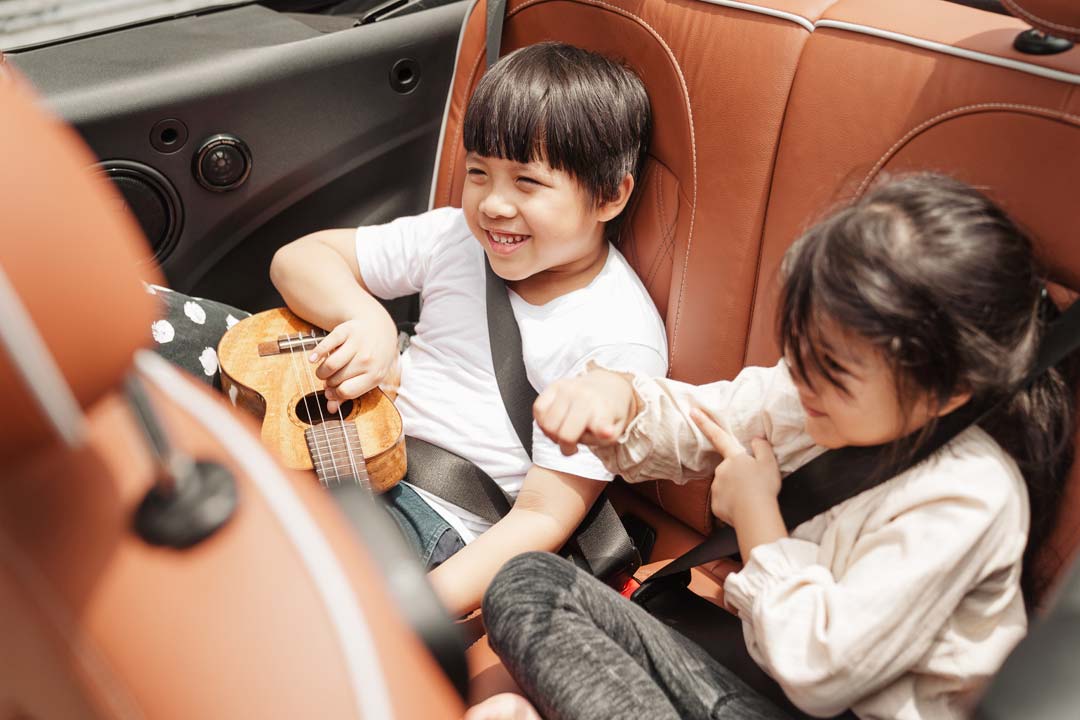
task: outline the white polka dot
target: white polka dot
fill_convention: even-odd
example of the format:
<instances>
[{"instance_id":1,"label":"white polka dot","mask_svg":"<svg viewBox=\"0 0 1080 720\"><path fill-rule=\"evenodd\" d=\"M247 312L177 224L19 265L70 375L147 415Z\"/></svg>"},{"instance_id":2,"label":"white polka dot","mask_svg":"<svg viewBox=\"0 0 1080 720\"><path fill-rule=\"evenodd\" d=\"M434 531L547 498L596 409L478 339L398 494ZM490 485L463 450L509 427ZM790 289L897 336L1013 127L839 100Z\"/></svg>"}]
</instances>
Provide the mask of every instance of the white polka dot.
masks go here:
<instances>
[{"instance_id":1,"label":"white polka dot","mask_svg":"<svg viewBox=\"0 0 1080 720\"><path fill-rule=\"evenodd\" d=\"M213 348L205 347L199 357L199 360L203 367L204 375L211 376L218 370L218 361L216 353Z\"/></svg>"},{"instance_id":2,"label":"white polka dot","mask_svg":"<svg viewBox=\"0 0 1080 720\"><path fill-rule=\"evenodd\" d=\"M205 310L195 302L189 301L184 304L184 312L187 317L195 323L200 325L205 323L206 317Z\"/></svg>"},{"instance_id":3,"label":"white polka dot","mask_svg":"<svg viewBox=\"0 0 1080 720\"><path fill-rule=\"evenodd\" d=\"M226 322L227 328L231 328L239 322L235 317L230 314L228 314L226 318Z\"/></svg>"},{"instance_id":4,"label":"white polka dot","mask_svg":"<svg viewBox=\"0 0 1080 720\"><path fill-rule=\"evenodd\" d=\"M168 343L173 340L175 333L173 326L167 320L160 320L153 323L151 327L153 337L156 342L160 344Z\"/></svg>"}]
</instances>

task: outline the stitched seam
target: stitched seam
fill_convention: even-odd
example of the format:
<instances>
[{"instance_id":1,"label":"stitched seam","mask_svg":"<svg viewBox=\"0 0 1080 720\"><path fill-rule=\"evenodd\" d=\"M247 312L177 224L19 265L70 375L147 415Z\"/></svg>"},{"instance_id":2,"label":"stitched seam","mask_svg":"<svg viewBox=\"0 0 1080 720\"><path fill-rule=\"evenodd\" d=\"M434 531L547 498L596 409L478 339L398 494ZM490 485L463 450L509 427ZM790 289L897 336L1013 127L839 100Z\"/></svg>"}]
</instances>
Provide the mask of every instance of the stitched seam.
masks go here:
<instances>
[{"instance_id":1,"label":"stitched seam","mask_svg":"<svg viewBox=\"0 0 1080 720\"><path fill-rule=\"evenodd\" d=\"M659 33L648 23L630 11L615 6L601 0L573 0L571 1L605 8L612 12L634 20L649 31L665 50L678 75L688 116L691 146L693 186L686 251L680 281L679 293L676 303L676 311L669 351L670 360L668 373L669 377L676 353L683 298L696 217L697 181L697 166L696 137L693 119L693 114L688 89L682 69L670 47ZM513 10L508 11L507 19L527 8L550 0L529 0Z\"/></svg>"},{"instance_id":2,"label":"stitched seam","mask_svg":"<svg viewBox=\"0 0 1080 720\"><path fill-rule=\"evenodd\" d=\"M667 223L662 191L661 186L662 182L659 178L656 183L656 193L661 223L662 241L649 272L646 282L647 286L651 284L660 268L663 259L670 254L673 258L673 250L676 222ZM655 174L658 178L662 176L658 170Z\"/></svg>"},{"instance_id":3,"label":"stitched seam","mask_svg":"<svg viewBox=\"0 0 1080 720\"><path fill-rule=\"evenodd\" d=\"M891 158L905 145L915 137L934 125L957 116L997 110L1012 110L1032 113L1042 116L1048 116L1055 119L1070 121L1074 124L1080 124L1080 116L1060 112L1038 106L1009 103L980 103L951 109L935 116L917 126L908 132L881 156L860 184L854 196L859 197L864 193L869 184Z\"/></svg>"},{"instance_id":4,"label":"stitched seam","mask_svg":"<svg viewBox=\"0 0 1080 720\"><path fill-rule=\"evenodd\" d=\"M1010 11L1018 14L1025 19L1034 21L1040 25L1051 28L1075 33L1080 32L1080 28L1053 22L1045 19L1029 11L1022 7L1014 0L1002 0Z\"/></svg>"}]
</instances>

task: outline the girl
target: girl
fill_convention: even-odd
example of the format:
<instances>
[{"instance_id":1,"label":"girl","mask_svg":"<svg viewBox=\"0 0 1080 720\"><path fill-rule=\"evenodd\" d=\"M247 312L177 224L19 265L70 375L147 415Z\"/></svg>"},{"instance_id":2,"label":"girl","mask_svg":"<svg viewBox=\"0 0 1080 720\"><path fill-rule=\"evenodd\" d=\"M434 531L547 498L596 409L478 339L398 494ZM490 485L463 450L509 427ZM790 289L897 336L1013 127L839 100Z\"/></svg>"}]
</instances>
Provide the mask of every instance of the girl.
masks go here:
<instances>
[{"instance_id":1,"label":"girl","mask_svg":"<svg viewBox=\"0 0 1080 720\"><path fill-rule=\"evenodd\" d=\"M1025 599L1037 593L1030 572L1032 558L1055 518L1053 512L1071 455L1072 396L1062 370L1054 369L1023 388L1052 308L1036 269L1031 243L989 199L961 183L934 174L900 179L871 192L810 230L787 252L778 327L784 358L773 368L746 368L734 380L699 387L596 369L549 387L537 400L534 414L542 430L572 453L579 442L592 446L610 468L631 482L661 477L680 483L714 474L710 505L717 518L735 527L745 566L725 580L725 601L741 620L748 651L799 710L815 715L833 715L851 708L858 717L962 718L981 682L992 675L1026 631ZM506 564L486 594L483 607L491 644L537 708L548 718L788 718L695 645L556 557L529 553ZM940 418L968 401L987 408L1005 399L989 419L964 431L929 459L787 532L776 504L782 476L827 448L891 443L896 452L912 452ZM470 719L537 716L523 697L499 696L471 710Z\"/></svg>"}]
</instances>

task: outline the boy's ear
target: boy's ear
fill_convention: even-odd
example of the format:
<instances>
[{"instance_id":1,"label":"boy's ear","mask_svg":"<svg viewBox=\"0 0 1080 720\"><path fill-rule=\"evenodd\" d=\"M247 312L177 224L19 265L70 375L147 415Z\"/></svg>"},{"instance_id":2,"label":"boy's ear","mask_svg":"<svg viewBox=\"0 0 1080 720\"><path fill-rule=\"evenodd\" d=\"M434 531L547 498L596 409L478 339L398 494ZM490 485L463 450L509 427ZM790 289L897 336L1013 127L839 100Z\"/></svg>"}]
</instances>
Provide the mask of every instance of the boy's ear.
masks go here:
<instances>
[{"instance_id":1,"label":"boy's ear","mask_svg":"<svg viewBox=\"0 0 1080 720\"><path fill-rule=\"evenodd\" d=\"M635 185L633 176L627 173L619 184L616 198L601 205L598 210L598 219L602 222L607 222L615 218L625 207L630 198Z\"/></svg>"}]
</instances>

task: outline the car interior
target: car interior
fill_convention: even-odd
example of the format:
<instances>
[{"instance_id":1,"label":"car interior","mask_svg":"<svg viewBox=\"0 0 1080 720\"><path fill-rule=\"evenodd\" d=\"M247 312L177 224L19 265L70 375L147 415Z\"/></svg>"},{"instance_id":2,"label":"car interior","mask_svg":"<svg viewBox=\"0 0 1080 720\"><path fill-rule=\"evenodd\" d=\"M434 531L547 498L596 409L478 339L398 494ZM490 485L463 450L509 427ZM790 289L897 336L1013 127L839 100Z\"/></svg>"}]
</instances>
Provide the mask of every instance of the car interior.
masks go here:
<instances>
[{"instance_id":1,"label":"car interior","mask_svg":"<svg viewBox=\"0 0 1080 720\"><path fill-rule=\"evenodd\" d=\"M467 100L486 68L487 1L398 0L390 3L244 3L0 53L0 322L0 393L11 411L0 439L6 478L0 485L0 618L10 650L1 654L0 706L13 717L460 717L464 704L513 687L482 635L482 616L464 623L468 679L459 678L454 649L428 652L449 626L435 609L422 621L408 606L425 603L422 581L393 579L408 563L364 503L329 495L304 474L280 469L258 443L254 422L145 351L154 307L139 278L255 311L281 305L267 272L278 247L314 229L372 224L460 202L463 177L462 119ZM667 326L671 378L698 383L733 377L746 365L772 365L779 357L774 330L778 265L789 244L817 219L885 176L923 170L941 171L984 189L1034 237L1055 302L1064 307L1080 292L1080 218L1076 202L1080 142L1080 5L1064 0L953 2L946 0L508 0L502 26L501 53L555 39L619 58L642 77L652 101L654 137L618 246L644 282ZM1035 627L986 697L979 717L1074 716L1078 673L1068 662L1079 582L1065 583L1080 540L1080 469L1073 467L1054 532L1038 564L1049 585ZM615 481L606 496L637 527L641 580L713 530L706 482L629 484ZM177 466L202 488L210 465L232 478L233 505L198 540L153 545L133 520L149 492L178 496ZM691 589L720 605L729 562L693 571ZM417 301L391 302L396 320L416 320Z\"/></svg>"}]
</instances>

